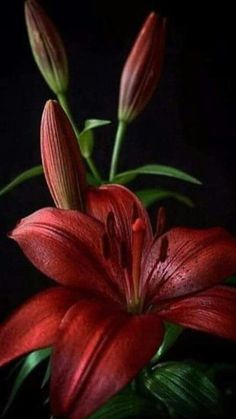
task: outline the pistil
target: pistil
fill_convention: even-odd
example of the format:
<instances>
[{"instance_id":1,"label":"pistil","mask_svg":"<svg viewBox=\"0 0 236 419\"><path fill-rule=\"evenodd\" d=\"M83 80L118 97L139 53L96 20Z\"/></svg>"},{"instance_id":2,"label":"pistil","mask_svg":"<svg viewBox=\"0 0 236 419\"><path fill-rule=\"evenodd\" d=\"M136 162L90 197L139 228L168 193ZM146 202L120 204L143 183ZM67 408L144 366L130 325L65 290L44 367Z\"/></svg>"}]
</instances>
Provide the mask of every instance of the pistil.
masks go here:
<instances>
[{"instance_id":1,"label":"pistil","mask_svg":"<svg viewBox=\"0 0 236 419\"><path fill-rule=\"evenodd\" d=\"M141 295L140 282L141 268L141 264L143 248L144 243L145 231L146 227L144 222L141 218L137 218L132 225L132 296L129 308L134 312L140 311Z\"/></svg>"}]
</instances>

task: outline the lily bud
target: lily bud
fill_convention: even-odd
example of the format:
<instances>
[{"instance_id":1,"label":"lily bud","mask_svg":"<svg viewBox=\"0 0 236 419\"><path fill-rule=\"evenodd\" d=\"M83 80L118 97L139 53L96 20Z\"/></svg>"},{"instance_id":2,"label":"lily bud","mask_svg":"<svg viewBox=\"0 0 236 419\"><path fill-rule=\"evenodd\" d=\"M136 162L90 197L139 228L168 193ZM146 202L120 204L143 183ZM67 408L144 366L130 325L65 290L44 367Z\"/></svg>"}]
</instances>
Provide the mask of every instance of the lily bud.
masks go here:
<instances>
[{"instance_id":1,"label":"lily bud","mask_svg":"<svg viewBox=\"0 0 236 419\"><path fill-rule=\"evenodd\" d=\"M25 19L30 43L34 58L45 80L54 93L57 94L66 92L68 85L68 64L65 49L62 40L53 23L38 3L33 0L28 0L25 4Z\"/></svg>"},{"instance_id":2,"label":"lily bud","mask_svg":"<svg viewBox=\"0 0 236 419\"><path fill-rule=\"evenodd\" d=\"M142 28L130 53L124 67L121 78L118 115L119 120L128 123L135 119L149 101L159 81L163 64L165 42L166 30L166 19L159 17L156 13L152 12L147 18Z\"/></svg>"},{"instance_id":3,"label":"lily bud","mask_svg":"<svg viewBox=\"0 0 236 419\"><path fill-rule=\"evenodd\" d=\"M50 100L46 104L43 112L41 124L41 153L44 172L48 186L56 207L63 209L74 209L83 210L83 197L86 187L86 175L78 143L73 130L67 116L59 104L55 101Z\"/></svg>"}]
</instances>

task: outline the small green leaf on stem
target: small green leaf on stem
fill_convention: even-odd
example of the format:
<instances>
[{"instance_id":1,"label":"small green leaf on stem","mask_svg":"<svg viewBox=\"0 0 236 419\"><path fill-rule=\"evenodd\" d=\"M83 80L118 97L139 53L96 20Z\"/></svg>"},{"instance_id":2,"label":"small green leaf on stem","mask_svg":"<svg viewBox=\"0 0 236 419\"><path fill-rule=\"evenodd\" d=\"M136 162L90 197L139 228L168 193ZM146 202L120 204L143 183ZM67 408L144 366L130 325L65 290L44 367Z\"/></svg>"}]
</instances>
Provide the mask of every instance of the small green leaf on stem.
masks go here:
<instances>
[{"instance_id":1,"label":"small green leaf on stem","mask_svg":"<svg viewBox=\"0 0 236 419\"><path fill-rule=\"evenodd\" d=\"M172 198L192 208L194 205L193 201L188 197L180 193L175 192L170 190L158 188L154 188L156 189L149 189L136 191L136 194L143 203L145 207L149 207L155 203L156 202L166 199Z\"/></svg>"},{"instance_id":2,"label":"small green leaf on stem","mask_svg":"<svg viewBox=\"0 0 236 419\"><path fill-rule=\"evenodd\" d=\"M36 166L23 172L15 178L13 180L0 190L0 196L2 196L15 188L19 185L32 178L43 174L43 170L42 165L37 165L39 166Z\"/></svg>"},{"instance_id":3,"label":"small green leaf on stem","mask_svg":"<svg viewBox=\"0 0 236 419\"><path fill-rule=\"evenodd\" d=\"M202 184L199 180L183 171L180 170L169 166L161 165L152 164L143 166L121 173L117 174L113 180L118 183L123 184L127 183L127 179L129 179L129 176L133 176L133 180L136 176L143 174L148 175L159 175L164 176L171 177L188 182L195 184Z\"/></svg>"},{"instance_id":4,"label":"small green leaf on stem","mask_svg":"<svg viewBox=\"0 0 236 419\"><path fill-rule=\"evenodd\" d=\"M51 355L51 349L49 348L45 348L47 349L43 349L35 351L26 356L25 359L21 365L21 367L18 373L10 395L7 403L4 410L3 415L5 415L10 407L15 398L17 393L24 382L33 370L43 361Z\"/></svg>"}]
</instances>

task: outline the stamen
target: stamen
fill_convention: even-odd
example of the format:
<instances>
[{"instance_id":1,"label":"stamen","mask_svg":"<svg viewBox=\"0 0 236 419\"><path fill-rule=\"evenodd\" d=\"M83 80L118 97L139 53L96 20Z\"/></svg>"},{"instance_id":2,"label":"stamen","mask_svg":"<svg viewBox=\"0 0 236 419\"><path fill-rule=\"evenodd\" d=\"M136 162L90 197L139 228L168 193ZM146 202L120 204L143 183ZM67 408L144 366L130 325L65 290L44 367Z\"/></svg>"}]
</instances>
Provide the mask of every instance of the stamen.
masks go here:
<instances>
[{"instance_id":1,"label":"stamen","mask_svg":"<svg viewBox=\"0 0 236 419\"><path fill-rule=\"evenodd\" d=\"M132 216L132 221L134 224L135 220L137 220L139 216L139 214L138 207L136 203L134 202L133 201Z\"/></svg>"},{"instance_id":2,"label":"stamen","mask_svg":"<svg viewBox=\"0 0 236 419\"><path fill-rule=\"evenodd\" d=\"M155 236L158 237L160 236L165 232L166 228L166 211L164 207L160 207L158 211L157 218L156 232Z\"/></svg>"},{"instance_id":3,"label":"stamen","mask_svg":"<svg viewBox=\"0 0 236 419\"><path fill-rule=\"evenodd\" d=\"M127 268L128 266L129 258L127 248L126 242L122 241L121 240L119 250L120 264L123 269Z\"/></svg>"},{"instance_id":4,"label":"stamen","mask_svg":"<svg viewBox=\"0 0 236 419\"><path fill-rule=\"evenodd\" d=\"M134 304L138 305L140 297L140 288L139 290L140 282L141 264L143 248L145 235L145 231L146 227L144 222L141 218L137 218L132 226L132 272L133 290Z\"/></svg>"}]
</instances>

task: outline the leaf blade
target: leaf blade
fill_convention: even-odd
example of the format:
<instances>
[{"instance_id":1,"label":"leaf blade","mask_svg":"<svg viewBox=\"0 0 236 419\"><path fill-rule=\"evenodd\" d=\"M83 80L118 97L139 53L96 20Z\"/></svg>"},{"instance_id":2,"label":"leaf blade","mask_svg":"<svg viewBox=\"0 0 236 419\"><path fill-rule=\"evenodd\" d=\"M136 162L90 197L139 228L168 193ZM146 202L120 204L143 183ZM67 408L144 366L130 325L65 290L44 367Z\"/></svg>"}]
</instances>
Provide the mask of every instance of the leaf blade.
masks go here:
<instances>
[{"instance_id":1,"label":"leaf blade","mask_svg":"<svg viewBox=\"0 0 236 419\"><path fill-rule=\"evenodd\" d=\"M10 182L0 190L0 197L6 194L15 188L19 185L32 178L43 174L43 170L42 165L38 165L26 170L17 176Z\"/></svg>"},{"instance_id":2,"label":"leaf blade","mask_svg":"<svg viewBox=\"0 0 236 419\"><path fill-rule=\"evenodd\" d=\"M199 180L194 177L183 171L170 166L153 164L149 164L149 165L142 166L128 171L117 174L114 179L114 182L121 183L126 183L126 178L129 178L130 176L134 176L134 178L139 175L143 174L147 175L159 175L164 176L171 177L188 182L195 184L202 184Z\"/></svg>"},{"instance_id":3,"label":"leaf blade","mask_svg":"<svg viewBox=\"0 0 236 419\"><path fill-rule=\"evenodd\" d=\"M150 394L164 403L168 408L173 409L178 414L188 418L198 418L201 413L207 412L210 414L214 414L215 412L220 410L220 399L218 390L205 374L193 364L185 362L180 363L174 362L170 362L163 364L161 364L152 371L146 371L143 381L144 385Z\"/></svg>"},{"instance_id":4,"label":"leaf blade","mask_svg":"<svg viewBox=\"0 0 236 419\"><path fill-rule=\"evenodd\" d=\"M89 419L121 419L133 417L137 417L141 413L153 410L149 403L145 399L138 397L136 393L130 389L126 389L110 399L109 401L89 417Z\"/></svg>"},{"instance_id":5,"label":"leaf blade","mask_svg":"<svg viewBox=\"0 0 236 419\"><path fill-rule=\"evenodd\" d=\"M3 412L3 416L6 414L14 400L20 388L24 382L33 370L43 361L48 357L49 357L51 353L51 349L49 348L45 348L47 349L43 349L35 351L26 356L24 361L23 362L15 380L13 387Z\"/></svg>"},{"instance_id":6,"label":"leaf blade","mask_svg":"<svg viewBox=\"0 0 236 419\"><path fill-rule=\"evenodd\" d=\"M159 188L154 188L156 189L151 189L139 190L135 192L136 194L143 203L145 207L149 207L154 204L154 203L165 199L172 198L186 205L191 208L193 208L194 204L192 200L188 197L180 193L175 192L170 190Z\"/></svg>"}]
</instances>

